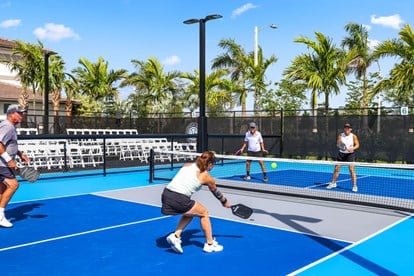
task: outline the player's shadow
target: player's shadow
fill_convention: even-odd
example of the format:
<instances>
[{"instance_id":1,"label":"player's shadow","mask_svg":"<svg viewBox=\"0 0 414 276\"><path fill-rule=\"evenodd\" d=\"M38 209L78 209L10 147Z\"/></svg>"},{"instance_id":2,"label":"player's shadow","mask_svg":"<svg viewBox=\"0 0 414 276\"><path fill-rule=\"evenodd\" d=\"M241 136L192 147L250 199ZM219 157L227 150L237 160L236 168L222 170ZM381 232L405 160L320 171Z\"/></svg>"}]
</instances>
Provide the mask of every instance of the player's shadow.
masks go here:
<instances>
[{"instance_id":1,"label":"player's shadow","mask_svg":"<svg viewBox=\"0 0 414 276\"><path fill-rule=\"evenodd\" d=\"M205 237L203 232L199 229L190 229L188 230L184 230L182 233L181 238L182 244L181 242L182 247L193 245L198 247L203 248L204 244L204 243L199 240ZM157 239L156 242L157 247L162 248L169 249L166 251L172 252L176 252L171 249L169 244L166 240L167 236L171 233L168 233L168 234ZM223 237L242 238L242 236L238 235L226 235L214 234L214 237Z\"/></svg>"},{"instance_id":2,"label":"player's shadow","mask_svg":"<svg viewBox=\"0 0 414 276\"><path fill-rule=\"evenodd\" d=\"M32 204L27 204L6 210L6 216L13 222L21 221L22 220L29 218L35 218L39 219L47 217L47 215L37 214L33 214L35 215L29 214L32 212L36 209L41 207L44 204L36 203L30 203Z\"/></svg>"},{"instance_id":3,"label":"player's shadow","mask_svg":"<svg viewBox=\"0 0 414 276\"><path fill-rule=\"evenodd\" d=\"M266 214L280 221L308 237L316 242L321 244L334 252L336 252L344 248L340 245L329 239L323 237L319 234L300 224L300 222L313 223L318 223L322 221L321 219L303 216L286 214L273 213L260 209L254 209L254 214ZM346 250L340 253L341 255L358 264L377 275L396 275L396 274L361 256L349 250Z\"/></svg>"}]
</instances>

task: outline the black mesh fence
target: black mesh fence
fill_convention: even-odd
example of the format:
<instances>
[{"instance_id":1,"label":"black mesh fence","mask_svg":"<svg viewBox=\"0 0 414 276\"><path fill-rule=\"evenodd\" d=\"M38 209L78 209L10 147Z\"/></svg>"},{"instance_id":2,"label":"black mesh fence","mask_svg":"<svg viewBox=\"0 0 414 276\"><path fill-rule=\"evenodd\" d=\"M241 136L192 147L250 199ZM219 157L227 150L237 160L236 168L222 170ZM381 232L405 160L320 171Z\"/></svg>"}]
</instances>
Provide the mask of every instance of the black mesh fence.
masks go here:
<instances>
[{"instance_id":1,"label":"black mesh fence","mask_svg":"<svg viewBox=\"0 0 414 276\"><path fill-rule=\"evenodd\" d=\"M272 155L279 157L304 159L308 158L323 159L330 159L336 155L336 137L342 131L344 122L352 123L354 133L358 135L361 145L357 155L358 161L377 162L401 162L414 163L414 114L402 115L397 112L390 112L384 115L343 115L337 112L334 114L314 116L309 115L293 116L284 116L282 112L276 113L272 116L255 113L249 113L247 117L239 113L231 112L220 117L207 117L208 148L221 153L232 153L242 145L244 135L250 122L255 122L264 137L266 147ZM121 118L103 117L81 117L49 116L48 134L59 135L67 134L69 129L77 128L92 129L136 129L139 134L169 135L169 134L192 135L194 136L182 139L188 142L196 142L197 125L198 117L192 117L187 114L183 116L170 117L164 116L153 118L138 118L131 116L125 116ZM42 115L29 115L19 127L33 127L39 129L39 134L43 134Z\"/></svg>"}]
</instances>

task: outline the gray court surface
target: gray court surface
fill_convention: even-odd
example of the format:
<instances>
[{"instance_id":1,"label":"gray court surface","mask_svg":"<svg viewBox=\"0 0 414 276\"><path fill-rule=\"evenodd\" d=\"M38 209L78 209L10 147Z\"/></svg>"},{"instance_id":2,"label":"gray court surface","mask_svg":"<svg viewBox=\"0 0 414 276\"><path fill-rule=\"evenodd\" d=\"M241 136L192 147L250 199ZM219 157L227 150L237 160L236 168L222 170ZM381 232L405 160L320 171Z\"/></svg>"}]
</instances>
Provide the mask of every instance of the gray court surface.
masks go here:
<instances>
[{"instance_id":1,"label":"gray court surface","mask_svg":"<svg viewBox=\"0 0 414 276\"><path fill-rule=\"evenodd\" d=\"M404 212L349 204L307 199L241 191L230 189L220 189L232 204L243 203L253 208L254 212L250 219L244 220L234 216L229 209L222 207L206 187L199 191L192 197L203 204L209 210L210 216L224 219L241 221L247 223L268 227L309 234L353 243L379 231L410 214ZM95 193L102 196L156 206L161 206L161 194L165 184Z\"/></svg>"}]
</instances>

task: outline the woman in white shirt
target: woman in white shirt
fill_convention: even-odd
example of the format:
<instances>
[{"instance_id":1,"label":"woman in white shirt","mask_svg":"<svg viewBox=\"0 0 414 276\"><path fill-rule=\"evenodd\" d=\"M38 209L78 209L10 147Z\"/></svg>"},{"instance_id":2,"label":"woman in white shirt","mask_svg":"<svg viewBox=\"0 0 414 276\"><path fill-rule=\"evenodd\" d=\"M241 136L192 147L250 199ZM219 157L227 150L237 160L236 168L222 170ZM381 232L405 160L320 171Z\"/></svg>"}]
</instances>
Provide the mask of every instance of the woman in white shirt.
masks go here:
<instances>
[{"instance_id":1,"label":"woman in white shirt","mask_svg":"<svg viewBox=\"0 0 414 276\"><path fill-rule=\"evenodd\" d=\"M213 169L215 162L214 152L209 151L205 151L196 159L195 163L189 163L184 165L169 184L165 188L162 194L162 204L161 213L168 215L174 215L181 214L182 216L175 231L167 237L167 241L175 252L180 253L184 253L181 244L181 235L186 226L192 221L193 217L199 217L202 229L205 235L206 241L203 248L204 252L217 252L223 250L223 246L213 239L211 224L208 211L202 204L192 199L191 196L197 191L201 189L202 185L207 185L212 194L219 200L224 207L229 208L230 204L224 195L217 189L214 178L210 175L209 171Z\"/></svg>"},{"instance_id":2,"label":"woman in white shirt","mask_svg":"<svg viewBox=\"0 0 414 276\"><path fill-rule=\"evenodd\" d=\"M357 135L352 133L352 127L348 122L344 126L344 132L338 135L337 140L337 146L339 149L337 159L337 161L346 162L355 162L355 152L359 147L359 141ZM341 165L336 165L331 183L327 187L327 189L332 189L337 187L336 181L339 175ZM353 185L352 191L357 192L358 190L356 176L355 172L354 165L350 165L349 168Z\"/></svg>"}]
</instances>

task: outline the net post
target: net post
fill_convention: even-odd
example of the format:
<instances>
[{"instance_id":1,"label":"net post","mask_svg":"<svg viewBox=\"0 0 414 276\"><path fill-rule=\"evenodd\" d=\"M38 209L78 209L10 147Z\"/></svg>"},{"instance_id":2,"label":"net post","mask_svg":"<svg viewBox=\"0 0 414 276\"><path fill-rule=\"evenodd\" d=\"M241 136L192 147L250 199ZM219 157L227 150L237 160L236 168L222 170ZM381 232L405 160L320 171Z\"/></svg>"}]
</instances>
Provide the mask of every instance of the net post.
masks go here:
<instances>
[{"instance_id":1,"label":"net post","mask_svg":"<svg viewBox=\"0 0 414 276\"><path fill-rule=\"evenodd\" d=\"M153 183L154 177L154 151L151 147L150 151L149 160L149 183Z\"/></svg>"}]
</instances>

